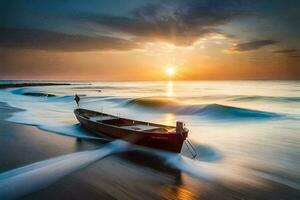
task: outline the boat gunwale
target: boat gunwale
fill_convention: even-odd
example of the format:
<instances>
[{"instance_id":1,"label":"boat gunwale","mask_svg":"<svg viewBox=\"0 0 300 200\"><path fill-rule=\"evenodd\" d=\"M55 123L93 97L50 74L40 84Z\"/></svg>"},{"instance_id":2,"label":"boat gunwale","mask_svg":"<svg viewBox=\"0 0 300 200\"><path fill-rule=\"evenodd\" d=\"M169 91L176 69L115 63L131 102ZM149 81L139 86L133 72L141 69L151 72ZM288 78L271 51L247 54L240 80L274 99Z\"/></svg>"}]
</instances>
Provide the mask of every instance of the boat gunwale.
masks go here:
<instances>
[{"instance_id":1,"label":"boat gunwale","mask_svg":"<svg viewBox=\"0 0 300 200\"><path fill-rule=\"evenodd\" d=\"M122 119L129 120L136 122L139 122L143 124L147 124L155 126L158 126L158 128L176 128L175 126L171 126L159 124L142 121L135 120L126 118L124 118L109 114L85 109L79 108L78 108L74 110L75 115L85 120L87 120L93 123L94 123L110 127L120 129L127 131L146 134L150 134L165 135L177 135L177 133L175 132L164 132L166 133L158 132L141 131L135 130L129 130L115 125L104 123L97 121L93 121L89 119L88 119L80 114L80 110L85 112L85 111L98 114L101 115L101 114L104 115L114 117L118 119Z\"/></svg>"}]
</instances>

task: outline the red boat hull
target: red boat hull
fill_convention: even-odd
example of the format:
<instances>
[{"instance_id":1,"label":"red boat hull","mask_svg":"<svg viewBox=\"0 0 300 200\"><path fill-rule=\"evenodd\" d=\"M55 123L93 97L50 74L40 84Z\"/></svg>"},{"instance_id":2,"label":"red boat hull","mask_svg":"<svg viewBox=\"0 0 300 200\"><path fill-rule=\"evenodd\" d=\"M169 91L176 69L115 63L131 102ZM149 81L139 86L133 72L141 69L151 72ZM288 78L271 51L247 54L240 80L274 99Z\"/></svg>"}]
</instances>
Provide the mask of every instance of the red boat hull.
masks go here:
<instances>
[{"instance_id":1,"label":"red boat hull","mask_svg":"<svg viewBox=\"0 0 300 200\"><path fill-rule=\"evenodd\" d=\"M144 146L152 148L170 151L180 153L183 143L185 139L181 134L173 133L153 133L149 132L143 133L139 131L127 130L117 127L106 124L93 121L83 117L75 110L74 112L76 117L83 127L86 129L102 136L104 135L112 138L116 138L124 140L135 144Z\"/></svg>"}]
</instances>

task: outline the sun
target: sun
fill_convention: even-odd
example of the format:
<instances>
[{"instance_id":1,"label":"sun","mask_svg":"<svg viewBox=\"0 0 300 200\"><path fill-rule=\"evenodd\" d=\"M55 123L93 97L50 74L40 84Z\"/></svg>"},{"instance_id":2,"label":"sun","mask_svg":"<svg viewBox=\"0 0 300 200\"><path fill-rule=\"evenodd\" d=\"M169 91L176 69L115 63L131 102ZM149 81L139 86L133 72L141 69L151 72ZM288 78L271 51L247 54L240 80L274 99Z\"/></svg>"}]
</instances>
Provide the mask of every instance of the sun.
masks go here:
<instances>
[{"instance_id":1,"label":"sun","mask_svg":"<svg viewBox=\"0 0 300 200\"><path fill-rule=\"evenodd\" d=\"M165 73L169 76L173 76L175 73L175 68L173 66L170 66L166 67Z\"/></svg>"}]
</instances>

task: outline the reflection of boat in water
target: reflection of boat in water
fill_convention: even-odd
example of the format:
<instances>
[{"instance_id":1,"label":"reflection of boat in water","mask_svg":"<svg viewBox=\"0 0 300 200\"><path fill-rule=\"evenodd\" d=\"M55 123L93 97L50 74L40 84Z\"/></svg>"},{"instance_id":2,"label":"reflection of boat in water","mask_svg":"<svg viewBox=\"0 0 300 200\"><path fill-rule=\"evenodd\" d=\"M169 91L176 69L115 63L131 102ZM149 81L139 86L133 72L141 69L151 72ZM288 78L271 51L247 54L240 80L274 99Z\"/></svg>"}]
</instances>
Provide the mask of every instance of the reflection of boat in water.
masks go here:
<instances>
[{"instance_id":1,"label":"reflection of boat in water","mask_svg":"<svg viewBox=\"0 0 300 200\"><path fill-rule=\"evenodd\" d=\"M188 129L184 127L184 122L177 122L176 127L157 124L123 118L99 112L83 109L75 109L74 112L77 118L83 127L97 134L104 135L115 138L119 138L136 144L159 149L175 152L180 152L184 141L188 135Z\"/></svg>"}]
</instances>

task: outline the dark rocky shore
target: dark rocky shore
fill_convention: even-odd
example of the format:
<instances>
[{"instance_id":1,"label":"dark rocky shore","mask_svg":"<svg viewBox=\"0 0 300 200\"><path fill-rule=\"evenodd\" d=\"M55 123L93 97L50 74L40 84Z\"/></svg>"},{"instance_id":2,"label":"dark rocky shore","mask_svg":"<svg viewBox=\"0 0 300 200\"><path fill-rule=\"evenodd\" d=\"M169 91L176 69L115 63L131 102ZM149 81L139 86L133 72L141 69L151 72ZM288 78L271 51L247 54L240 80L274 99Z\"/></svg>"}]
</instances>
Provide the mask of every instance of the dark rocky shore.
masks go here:
<instances>
[{"instance_id":1,"label":"dark rocky shore","mask_svg":"<svg viewBox=\"0 0 300 200\"><path fill-rule=\"evenodd\" d=\"M13 88L18 87L22 87L39 86L52 86L67 85L71 85L71 83L54 83L38 82L34 82L30 83L1 83L0 85L0 89Z\"/></svg>"}]
</instances>

